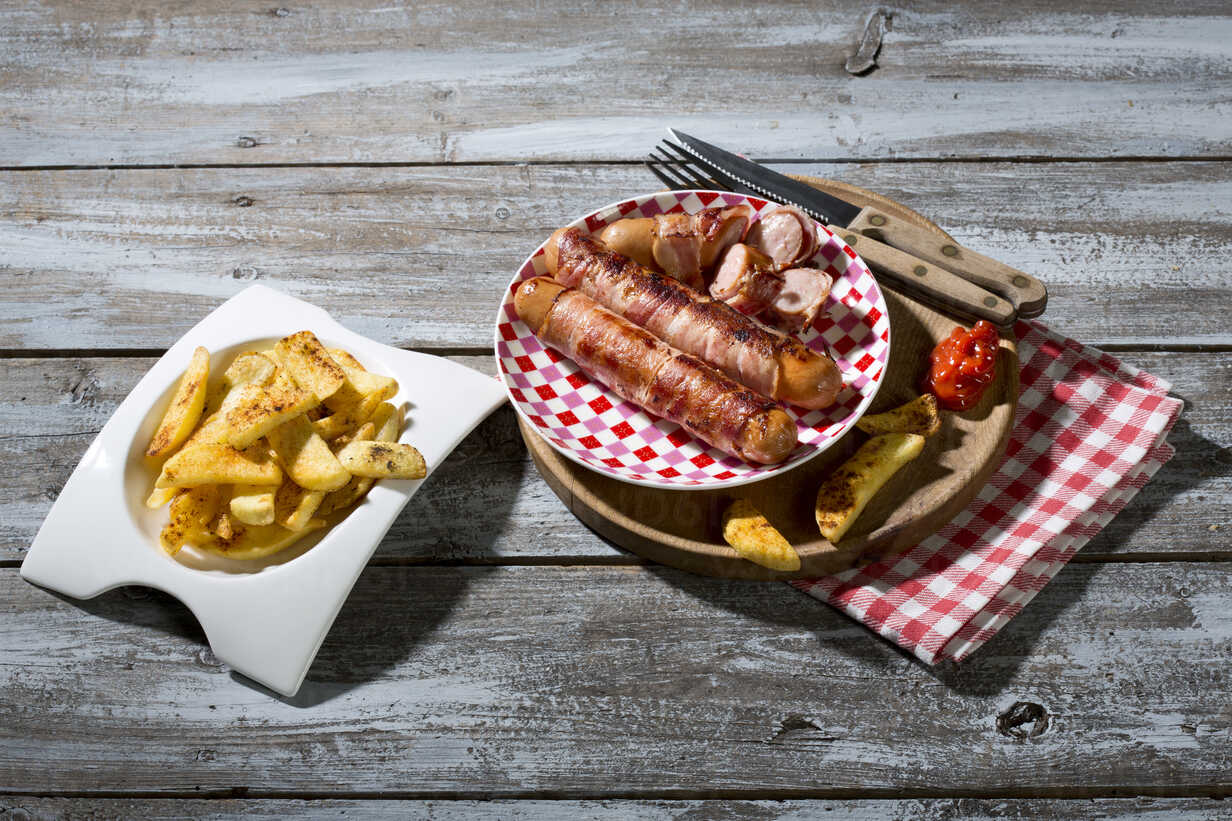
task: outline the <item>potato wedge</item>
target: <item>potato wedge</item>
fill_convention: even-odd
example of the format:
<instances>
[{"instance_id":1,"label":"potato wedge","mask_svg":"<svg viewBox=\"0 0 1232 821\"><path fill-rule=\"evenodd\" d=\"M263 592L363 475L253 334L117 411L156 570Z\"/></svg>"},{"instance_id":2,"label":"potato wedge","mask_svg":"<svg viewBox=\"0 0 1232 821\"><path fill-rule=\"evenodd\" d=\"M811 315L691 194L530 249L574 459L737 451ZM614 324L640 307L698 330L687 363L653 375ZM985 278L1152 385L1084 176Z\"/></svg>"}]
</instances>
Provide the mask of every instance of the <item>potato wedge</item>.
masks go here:
<instances>
[{"instance_id":1,"label":"potato wedge","mask_svg":"<svg viewBox=\"0 0 1232 821\"><path fill-rule=\"evenodd\" d=\"M169 523L163 527L160 533L160 544L169 555L173 555L179 551L186 540L204 532L210 522L216 515L220 499L218 488L212 484L179 491L171 505Z\"/></svg>"},{"instance_id":2,"label":"potato wedge","mask_svg":"<svg viewBox=\"0 0 1232 821\"><path fill-rule=\"evenodd\" d=\"M244 386L235 404L226 414L226 423L229 428L227 442L237 448L244 448L289 420L302 414L320 403L314 393L305 390L292 383L290 379L276 379L268 388L252 385Z\"/></svg>"},{"instance_id":3,"label":"potato wedge","mask_svg":"<svg viewBox=\"0 0 1232 821\"><path fill-rule=\"evenodd\" d=\"M268 525L274 522L276 488L271 485L236 485L229 503L230 512L235 519L246 525Z\"/></svg>"},{"instance_id":4,"label":"potato wedge","mask_svg":"<svg viewBox=\"0 0 1232 821\"><path fill-rule=\"evenodd\" d=\"M799 570L801 566L800 557L794 548L749 501L741 499L734 502L728 507L723 516L723 538L736 552L749 561L771 569L789 572Z\"/></svg>"},{"instance_id":5,"label":"potato wedge","mask_svg":"<svg viewBox=\"0 0 1232 821\"><path fill-rule=\"evenodd\" d=\"M318 434L327 440L332 440L343 434L351 432L370 419L378 407L396 392L396 384L392 391L383 390L363 396L355 403L341 408L331 415L312 423ZM349 385L342 390L349 390Z\"/></svg>"},{"instance_id":6,"label":"potato wedge","mask_svg":"<svg viewBox=\"0 0 1232 821\"><path fill-rule=\"evenodd\" d=\"M179 383L171 401L146 451L147 456L154 458L166 456L187 439L200 419L204 406L209 373L210 359L208 349L198 346L194 351L189 364Z\"/></svg>"},{"instance_id":7,"label":"potato wedge","mask_svg":"<svg viewBox=\"0 0 1232 821\"><path fill-rule=\"evenodd\" d=\"M325 516L351 505L366 495L374 483L375 479L352 475L349 481L342 487L327 494L317 510L317 515ZM335 454L352 441L367 441L373 439L377 431L376 425L371 421L366 423L352 436L341 436L332 444Z\"/></svg>"},{"instance_id":8,"label":"potato wedge","mask_svg":"<svg viewBox=\"0 0 1232 821\"><path fill-rule=\"evenodd\" d=\"M181 490L171 485L170 487L154 488L145 503L148 508L155 509L162 507L172 500Z\"/></svg>"},{"instance_id":9,"label":"potato wedge","mask_svg":"<svg viewBox=\"0 0 1232 821\"><path fill-rule=\"evenodd\" d=\"M397 440L401 432L404 422L404 409L400 406L395 406L389 403L382 403L372 415L371 421L376 426L376 430L372 438L377 441L393 442Z\"/></svg>"},{"instance_id":10,"label":"potato wedge","mask_svg":"<svg viewBox=\"0 0 1232 821\"><path fill-rule=\"evenodd\" d=\"M332 491L346 484L350 476L305 416L301 415L293 418L268 433L267 438L281 466L295 483L307 490Z\"/></svg>"},{"instance_id":11,"label":"potato wedge","mask_svg":"<svg viewBox=\"0 0 1232 821\"><path fill-rule=\"evenodd\" d=\"M384 398L389 398L397 392L398 384L396 380L390 377L368 372L361 369L356 369L343 365L342 367L348 382L361 394L365 396L380 392Z\"/></svg>"},{"instance_id":12,"label":"potato wedge","mask_svg":"<svg viewBox=\"0 0 1232 821\"><path fill-rule=\"evenodd\" d=\"M202 444L183 449L167 461L156 483L156 488L175 487L190 487L209 484L247 484L276 485L281 483L282 471L261 445L242 451L223 444Z\"/></svg>"},{"instance_id":13,"label":"potato wedge","mask_svg":"<svg viewBox=\"0 0 1232 821\"><path fill-rule=\"evenodd\" d=\"M249 352L237 356L207 393L206 414L211 414L223 407L228 397L236 396L238 388L248 384L263 386L269 384L273 379L276 367L273 361L259 353Z\"/></svg>"},{"instance_id":14,"label":"potato wedge","mask_svg":"<svg viewBox=\"0 0 1232 821\"><path fill-rule=\"evenodd\" d=\"M314 394L321 400L329 398L346 382L346 374L311 331L301 331L281 339L274 347L279 361L298 386Z\"/></svg>"},{"instance_id":15,"label":"potato wedge","mask_svg":"<svg viewBox=\"0 0 1232 821\"><path fill-rule=\"evenodd\" d=\"M397 442L353 441L339 451L337 458L346 470L355 475L373 478L421 479L426 476L426 465L420 452L411 445Z\"/></svg>"},{"instance_id":16,"label":"potato wedge","mask_svg":"<svg viewBox=\"0 0 1232 821\"><path fill-rule=\"evenodd\" d=\"M198 546L212 553L233 559L244 560L259 559L282 551L301 539L310 532L325 526L324 520L314 519L303 529L296 531L289 530L276 524L261 526L238 525L234 527L229 538L216 537Z\"/></svg>"},{"instance_id":17,"label":"potato wedge","mask_svg":"<svg viewBox=\"0 0 1232 821\"><path fill-rule=\"evenodd\" d=\"M840 540L880 488L903 466L920 454L926 439L921 435L910 433L889 433L872 437L824 481L818 491L815 510L816 519L821 535L833 543Z\"/></svg>"},{"instance_id":18,"label":"potato wedge","mask_svg":"<svg viewBox=\"0 0 1232 821\"><path fill-rule=\"evenodd\" d=\"M937 433L941 426L941 417L936 397L932 394L926 393L896 408L881 413L864 416L856 422L857 428L871 435L890 433L913 433L928 437Z\"/></svg>"},{"instance_id":19,"label":"potato wedge","mask_svg":"<svg viewBox=\"0 0 1232 821\"><path fill-rule=\"evenodd\" d=\"M366 371L362 364L347 350L339 348L327 348L328 352L337 363L345 368L349 368L360 371Z\"/></svg>"},{"instance_id":20,"label":"potato wedge","mask_svg":"<svg viewBox=\"0 0 1232 821\"><path fill-rule=\"evenodd\" d=\"M309 525L326 496L325 492L304 489L292 481L285 481L277 490L275 498L275 522L290 530L303 530Z\"/></svg>"}]
</instances>

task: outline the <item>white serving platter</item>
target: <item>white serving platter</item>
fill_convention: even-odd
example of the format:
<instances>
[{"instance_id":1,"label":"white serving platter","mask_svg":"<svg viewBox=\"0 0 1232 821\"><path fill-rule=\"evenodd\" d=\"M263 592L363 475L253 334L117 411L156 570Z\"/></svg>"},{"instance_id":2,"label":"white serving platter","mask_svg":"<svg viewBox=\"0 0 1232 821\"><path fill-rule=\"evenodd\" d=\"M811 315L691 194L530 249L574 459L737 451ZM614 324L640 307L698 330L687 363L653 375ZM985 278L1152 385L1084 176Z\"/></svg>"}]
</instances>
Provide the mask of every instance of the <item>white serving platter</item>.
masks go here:
<instances>
[{"instance_id":1,"label":"white serving platter","mask_svg":"<svg viewBox=\"0 0 1232 821\"><path fill-rule=\"evenodd\" d=\"M501 382L448 360L379 344L343 327L321 309L260 284L229 299L178 340L131 391L94 440L59 495L22 563L21 575L29 581L76 598L89 598L123 585L142 585L162 590L183 602L200 622L215 655L238 672L288 697L298 690L320 646L357 577L404 506L456 446L507 397ZM236 561L187 547L170 557L158 546L158 531L168 518L166 507L151 511L144 504L154 481L143 452L196 346L206 347L214 363L303 329L312 330L327 347L347 348L369 370L395 377L401 388L390 401L407 407L407 423L400 438L422 451L429 469L425 480L381 480L355 509L320 535L264 560Z\"/></svg>"}]
</instances>

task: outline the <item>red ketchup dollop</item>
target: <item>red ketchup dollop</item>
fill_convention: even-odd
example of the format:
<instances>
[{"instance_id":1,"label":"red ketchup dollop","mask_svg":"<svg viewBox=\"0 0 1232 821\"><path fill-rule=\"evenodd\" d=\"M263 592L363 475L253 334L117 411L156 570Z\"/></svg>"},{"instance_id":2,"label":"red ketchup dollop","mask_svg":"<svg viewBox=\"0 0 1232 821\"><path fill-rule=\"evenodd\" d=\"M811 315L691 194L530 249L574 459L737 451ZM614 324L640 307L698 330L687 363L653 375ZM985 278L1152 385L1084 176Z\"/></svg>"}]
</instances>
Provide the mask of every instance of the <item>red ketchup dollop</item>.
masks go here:
<instances>
[{"instance_id":1,"label":"red ketchup dollop","mask_svg":"<svg viewBox=\"0 0 1232 821\"><path fill-rule=\"evenodd\" d=\"M930 353L930 368L922 383L923 390L934 394L941 405L951 410L963 411L975 405L995 376L995 367L1000 335L991 323L980 319L970 331L959 326Z\"/></svg>"}]
</instances>

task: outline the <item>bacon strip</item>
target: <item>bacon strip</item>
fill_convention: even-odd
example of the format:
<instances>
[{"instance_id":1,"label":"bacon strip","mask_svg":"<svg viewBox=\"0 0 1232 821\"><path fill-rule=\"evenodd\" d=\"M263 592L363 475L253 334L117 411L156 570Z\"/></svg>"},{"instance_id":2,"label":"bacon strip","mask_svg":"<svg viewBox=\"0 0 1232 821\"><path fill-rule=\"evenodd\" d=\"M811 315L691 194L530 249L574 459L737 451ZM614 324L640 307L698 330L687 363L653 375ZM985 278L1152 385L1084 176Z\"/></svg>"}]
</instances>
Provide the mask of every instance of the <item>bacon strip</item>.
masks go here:
<instances>
[{"instance_id":1,"label":"bacon strip","mask_svg":"<svg viewBox=\"0 0 1232 821\"><path fill-rule=\"evenodd\" d=\"M537 334L547 344L564 352L584 371L610 387L616 394L684 427L689 432L720 449L750 461L767 462L766 454L749 452L740 446L741 434L744 428L778 406L689 355L675 350L649 332L611 312L578 290L568 289L560 293Z\"/></svg>"},{"instance_id":2,"label":"bacon strip","mask_svg":"<svg viewBox=\"0 0 1232 821\"><path fill-rule=\"evenodd\" d=\"M559 241L559 263L556 279L563 285L576 288L680 350L697 357L760 394L775 396L781 371L780 356L806 357L810 352L799 340L765 327L719 300L697 292L666 275L651 271L624 256L611 251L576 228L562 232Z\"/></svg>"}]
</instances>

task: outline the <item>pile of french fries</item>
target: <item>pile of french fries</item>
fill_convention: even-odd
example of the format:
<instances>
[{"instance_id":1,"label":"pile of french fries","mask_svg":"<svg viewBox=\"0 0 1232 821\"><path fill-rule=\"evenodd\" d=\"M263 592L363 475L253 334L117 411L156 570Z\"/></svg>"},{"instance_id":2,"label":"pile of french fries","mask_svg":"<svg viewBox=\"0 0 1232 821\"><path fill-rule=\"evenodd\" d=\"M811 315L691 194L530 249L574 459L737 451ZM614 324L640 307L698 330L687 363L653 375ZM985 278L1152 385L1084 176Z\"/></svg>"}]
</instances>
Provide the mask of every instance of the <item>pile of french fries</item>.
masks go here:
<instances>
[{"instance_id":1,"label":"pile of french fries","mask_svg":"<svg viewBox=\"0 0 1232 821\"><path fill-rule=\"evenodd\" d=\"M348 351L325 348L311 331L301 331L279 340L272 349L241 353L211 385L209 351L198 346L146 453L159 472L146 506L157 509L170 502L170 519L160 532L160 545L172 556L186 544L234 559L256 559L279 552L328 522L326 518L359 502L379 478L422 479L427 465L416 447L398 442L404 420L403 410L387 401L399 390L395 379L368 372Z\"/></svg>"},{"instance_id":2,"label":"pile of french fries","mask_svg":"<svg viewBox=\"0 0 1232 821\"><path fill-rule=\"evenodd\" d=\"M875 495L895 473L921 453L926 439L941 430L941 420L937 399L931 394L924 394L910 402L886 412L862 417L856 427L871 436L853 455L826 478L818 490L815 506L815 517L821 535L833 544L840 541ZM723 518L724 540L745 559L772 569L791 572L801 569L799 553L748 500L737 500L726 511Z\"/></svg>"}]
</instances>

